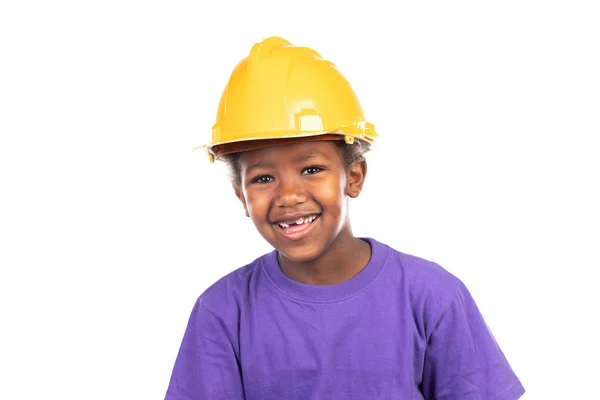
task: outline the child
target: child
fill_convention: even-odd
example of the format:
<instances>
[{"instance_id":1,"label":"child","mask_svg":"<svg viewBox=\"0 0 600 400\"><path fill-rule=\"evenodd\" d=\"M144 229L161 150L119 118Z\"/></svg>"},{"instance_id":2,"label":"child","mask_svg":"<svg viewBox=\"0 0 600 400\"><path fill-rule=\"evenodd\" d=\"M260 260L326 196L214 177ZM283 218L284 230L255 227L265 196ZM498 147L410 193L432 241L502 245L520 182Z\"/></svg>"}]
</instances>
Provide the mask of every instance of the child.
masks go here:
<instances>
[{"instance_id":1,"label":"child","mask_svg":"<svg viewBox=\"0 0 600 400\"><path fill-rule=\"evenodd\" d=\"M372 125L364 120L362 108L350 85L334 65L309 48L292 46L289 42L275 36L255 45L248 56L236 66L221 99L211 145L207 147L212 161L222 159L230 166L235 192L258 231L274 250L220 279L200 296L191 314L166 395L166 400L197 400L237 399L258 400L345 399L516 400L525 391L494 339L463 282L436 264L395 250L374 239L353 237L348 212L348 199L359 196L368 170L363 155L378 137Z\"/></svg>"}]
</instances>

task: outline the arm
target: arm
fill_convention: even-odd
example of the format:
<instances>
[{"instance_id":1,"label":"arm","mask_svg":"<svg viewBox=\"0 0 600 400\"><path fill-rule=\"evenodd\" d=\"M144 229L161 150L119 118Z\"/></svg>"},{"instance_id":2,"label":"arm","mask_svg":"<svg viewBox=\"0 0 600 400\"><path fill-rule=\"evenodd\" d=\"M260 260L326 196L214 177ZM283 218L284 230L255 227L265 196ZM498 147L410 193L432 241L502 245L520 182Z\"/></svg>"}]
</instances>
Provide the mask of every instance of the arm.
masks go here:
<instances>
[{"instance_id":1,"label":"arm","mask_svg":"<svg viewBox=\"0 0 600 400\"><path fill-rule=\"evenodd\" d=\"M454 300L446 311L441 316L429 338L426 350L423 377L421 388L426 400L517 400L524 394L525 390L512 369L485 322L476 304L464 284L460 281Z\"/></svg>"},{"instance_id":2,"label":"arm","mask_svg":"<svg viewBox=\"0 0 600 400\"><path fill-rule=\"evenodd\" d=\"M231 399L240 400L244 399L244 394L239 364L225 323L216 313L208 309L199 298L193 309L174 367L166 395L165 400L210 400Z\"/></svg>"}]
</instances>

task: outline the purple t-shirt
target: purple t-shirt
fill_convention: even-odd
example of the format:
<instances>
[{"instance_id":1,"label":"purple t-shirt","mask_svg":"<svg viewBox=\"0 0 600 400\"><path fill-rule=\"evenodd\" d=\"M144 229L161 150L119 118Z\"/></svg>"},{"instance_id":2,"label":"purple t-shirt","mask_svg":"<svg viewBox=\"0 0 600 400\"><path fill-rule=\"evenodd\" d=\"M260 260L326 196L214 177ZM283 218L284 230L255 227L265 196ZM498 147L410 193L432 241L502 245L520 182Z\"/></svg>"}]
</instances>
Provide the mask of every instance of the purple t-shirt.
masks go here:
<instances>
[{"instance_id":1,"label":"purple t-shirt","mask_svg":"<svg viewBox=\"0 0 600 400\"><path fill-rule=\"evenodd\" d=\"M364 239L371 244L372 255L368 265L350 280L332 286L312 286L289 279L279 268L276 250L222 278L201 295L194 307L175 364L165 400L201 400L237 399L256 400L366 399L439 400L516 400L524 393L524 389L489 330L468 290L460 280L435 263L399 252L373 239Z\"/></svg>"}]
</instances>

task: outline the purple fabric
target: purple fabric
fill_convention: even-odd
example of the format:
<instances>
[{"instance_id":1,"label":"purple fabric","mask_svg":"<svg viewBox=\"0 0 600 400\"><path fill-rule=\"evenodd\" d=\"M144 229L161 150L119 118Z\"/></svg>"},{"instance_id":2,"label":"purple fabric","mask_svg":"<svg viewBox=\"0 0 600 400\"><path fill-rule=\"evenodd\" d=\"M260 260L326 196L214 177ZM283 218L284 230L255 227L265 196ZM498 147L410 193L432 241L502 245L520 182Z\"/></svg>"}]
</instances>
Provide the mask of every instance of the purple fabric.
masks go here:
<instances>
[{"instance_id":1,"label":"purple fabric","mask_svg":"<svg viewBox=\"0 0 600 400\"><path fill-rule=\"evenodd\" d=\"M520 398L524 389L493 337L465 285L457 278L436 264L395 250L373 239L366 239L373 249L370 263L351 280L332 286L310 286L289 279L279 268L275 250L222 278L200 296L192 312L173 371L165 400L194 400L243 399L250 400L365 399L498 400L514 400Z\"/></svg>"}]
</instances>

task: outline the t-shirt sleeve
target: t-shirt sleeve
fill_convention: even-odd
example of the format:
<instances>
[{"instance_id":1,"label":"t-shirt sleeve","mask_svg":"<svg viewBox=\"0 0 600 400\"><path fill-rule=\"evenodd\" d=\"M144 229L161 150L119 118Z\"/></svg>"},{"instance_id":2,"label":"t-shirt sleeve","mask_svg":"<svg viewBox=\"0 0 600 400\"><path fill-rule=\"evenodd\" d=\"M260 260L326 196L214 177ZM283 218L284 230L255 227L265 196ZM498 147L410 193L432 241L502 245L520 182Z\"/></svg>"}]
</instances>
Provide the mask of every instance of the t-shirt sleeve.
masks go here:
<instances>
[{"instance_id":1,"label":"t-shirt sleeve","mask_svg":"<svg viewBox=\"0 0 600 400\"><path fill-rule=\"evenodd\" d=\"M459 282L457 292L451 305L441 316L429 338L426 349L421 390L426 400L515 400L520 398L526 391L512 369L484 320L475 302L463 283Z\"/></svg>"},{"instance_id":2,"label":"t-shirt sleeve","mask_svg":"<svg viewBox=\"0 0 600 400\"><path fill-rule=\"evenodd\" d=\"M175 363L167 391L165 400L195 400L244 399L244 395L240 370L236 355L225 322L214 312L208 309L199 298L193 309Z\"/></svg>"}]
</instances>

